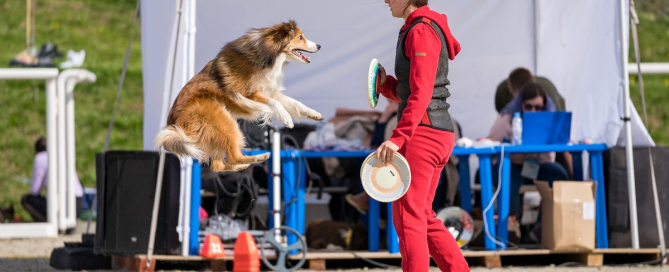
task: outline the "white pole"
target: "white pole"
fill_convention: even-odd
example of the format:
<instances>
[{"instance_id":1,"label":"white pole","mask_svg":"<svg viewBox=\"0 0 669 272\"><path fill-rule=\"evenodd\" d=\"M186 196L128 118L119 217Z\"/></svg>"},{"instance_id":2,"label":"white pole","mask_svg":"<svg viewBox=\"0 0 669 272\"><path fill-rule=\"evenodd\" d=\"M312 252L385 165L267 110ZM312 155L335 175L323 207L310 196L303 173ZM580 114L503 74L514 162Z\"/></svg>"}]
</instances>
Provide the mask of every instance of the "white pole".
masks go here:
<instances>
[{"instance_id":1,"label":"white pole","mask_svg":"<svg viewBox=\"0 0 669 272\"><path fill-rule=\"evenodd\" d=\"M150 230L149 243L147 251L147 257L145 267L148 268L151 266L155 240L157 220L159 210L160 196L162 188L164 166L165 160L165 150L163 147L159 147L160 157L159 161L154 200ZM174 73L176 62L176 57L179 40L179 35L182 11L182 0L176 0L176 18L175 27L173 31L174 39L174 43L171 44L170 50L174 50L174 54L170 56L172 60L168 59L168 63L172 62L170 75L165 78L170 80L166 82L169 87L167 90L168 95L166 99L164 99L163 109L162 113L164 117L161 122L161 128L165 124L169 110L169 103L171 100L172 91L174 79Z\"/></svg>"},{"instance_id":2,"label":"white pole","mask_svg":"<svg viewBox=\"0 0 669 272\"><path fill-rule=\"evenodd\" d=\"M77 218L76 211L76 200L75 189L77 185L76 180L77 175L76 172L75 155L76 147L75 143L74 114L74 104L73 91L77 81L69 78L66 83L65 106L66 110L65 115L66 120L65 125L65 133L66 137L65 141L66 163L67 161L66 170L67 196L67 206L66 227L69 228L76 227Z\"/></svg>"},{"instance_id":3,"label":"white pole","mask_svg":"<svg viewBox=\"0 0 669 272\"><path fill-rule=\"evenodd\" d=\"M630 0L630 26L633 37L635 58L637 66L640 90L642 97L642 102L644 118L645 123L648 124L647 110L645 103L645 94L643 80L643 75L641 67L637 26L639 22L635 6L635 0ZM651 177L651 181L653 192L654 203L658 233L659 246L661 250L661 256L664 258L661 264L663 266L666 262L666 248L661 210L658 198L658 194L651 147L647 146Z\"/></svg>"},{"instance_id":4,"label":"white pole","mask_svg":"<svg viewBox=\"0 0 669 272\"><path fill-rule=\"evenodd\" d=\"M273 184L272 182L273 190L273 213L274 227L276 228L281 226L281 216L280 212L282 211L281 204L281 160L280 149L281 143L280 136L280 132L274 131L272 135L272 160ZM275 239L280 242L280 234L278 231L275 235Z\"/></svg>"},{"instance_id":5,"label":"white pole","mask_svg":"<svg viewBox=\"0 0 669 272\"><path fill-rule=\"evenodd\" d=\"M184 160L185 166L185 191L184 212L182 230L183 235L182 246L182 256L189 256L190 230L191 195L192 185L192 175L193 159L189 157Z\"/></svg>"},{"instance_id":6,"label":"white pole","mask_svg":"<svg viewBox=\"0 0 669 272\"><path fill-rule=\"evenodd\" d=\"M58 233L57 213L58 209L57 189L57 163L56 152L48 152L48 167L56 170L47 172L47 210L46 223L5 224L0 224L0 238L50 237L55 237ZM16 69L0 68L0 79L16 80L25 79L46 79L46 128L47 150L57 150L57 96L57 78L59 71L57 68L24 68Z\"/></svg>"},{"instance_id":7,"label":"white pole","mask_svg":"<svg viewBox=\"0 0 669 272\"><path fill-rule=\"evenodd\" d=\"M147 257L145 265L147 268L151 266L153 251L154 251L155 237L157 221L158 214L160 206L159 205L162 191L163 175L165 160L165 151L161 146L160 153L156 183L152 215L150 229Z\"/></svg>"},{"instance_id":8,"label":"white pole","mask_svg":"<svg viewBox=\"0 0 669 272\"><path fill-rule=\"evenodd\" d=\"M665 63L640 63L641 70L643 71L643 74L669 74L669 62ZM639 72L639 68L637 64L635 63L629 63L627 66L628 73L633 74L638 74Z\"/></svg>"},{"instance_id":9,"label":"white pole","mask_svg":"<svg viewBox=\"0 0 669 272\"><path fill-rule=\"evenodd\" d=\"M539 2L536 0L533 1L534 11L534 46L533 50L534 48L533 55L534 53L533 68L533 73L536 77L538 73L538 66L539 44L539 37L540 15L540 9Z\"/></svg>"},{"instance_id":10,"label":"white pole","mask_svg":"<svg viewBox=\"0 0 669 272\"><path fill-rule=\"evenodd\" d=\"M59 70L56 68L4 68L0 70L0 79L9 79L13 80L24 79L47 79L47 83L51 81L48 80L54 79L58 76ZM54 81L53 91L54 91L53 95L56 95L56 82Z\"/></svg>"},{"instance_id":11,"label":"white pole","mask_svg":"<svg viewBox=\"0 0 669 272\"><path fill-rule=\"evenodd\" d=\"M188 46L189 51L188 54L188 79L190 80L195 74L195 52L196 26L196 10L197 0L190 0L189 15L189 25L188 29L189 33Z\"/></svg>"},{"instance_id":12,"label":"white pole","mask_svg":"<svg viewBox=\"0 0 669 272\"><path fill-rule=\"evenodd\" d=\"M58 177L57 152L47 151L48 161L48 166L47 177L48 181L47 194L47 222L52 227L54 237L57 233L58 224L57 220L58 202L57 195ZM47 79L46 98L47 140L47 150L57 151L57 111L56 106L57 100L56 96L57 88L57 78Z\"/></svg>"},{"instance_id":13,"label":"white pole","mask_svg":"<svg viewBox=\"0 0 669 272\"><path fill-rule=\"evenodd\" d=\"M184 28L185 32L183 44L182 82L181 86L185 86L194 75L195 35L195 23L196 17L195 12L196 4L196 0L189 0L184 6ZM182 176L182 181L183 205L180 205L184 212L180 211L180 218L181 226L179 231L182 243L182 256L189 256L190 230L191 193L192 188L192 173L193 159L189 157L184 160L184 165L181 172L185 172L185 176Z\"/></svg>"},{"instance_id":14,"label":"white pole","mask_svg":"<svg viewBox=\"0 0 669 272\"><path fill-rule=\"evenodd\" d=\"M74 131L73 124L70 124L72 133L68 133L67 119L73 123L74 117L73 99L71 95L75 84L78 82L93 82L97 79L94 74L88 71L80 69L68 69L59 74L57 80L57 112L56 116L57 124L57 148L48 150L48 154L52 153L56 154L57 162L57 177L58 185L57 189L58 193L58 226L59 230L64 231L68 228L76 225L76 205L74 191L74 174L70 173L75 169L74 164L74 139L69 140L67 139L74 136ZM71 115L68 119L68 114ZM51 166L48 171L51 171Z\"/></svg>"},{"instance_id":15,"label":"white pole","mask_svg":"<svg viewBox=\"0 0 669 272\"><path fill-rule=\"evenodd\" d=\"M76 227L76 201L75 188L77 180L75 155L76 147L75 142L74 113L74 100L73 96L74 88L78 83L91 83L96 81L96 75L89 71L81 69L66 70L63 74L66 74L65 81L66 92L63 103L65 104L65 135L66 169L67 199L66 228Z\"/></svg>"},{"instance_id":16,"label":"white pole","mask_svg":"<svg viewBox=\"0 0 669 272\"><path fill-rule=\"evenodd\" d=\"M628 61L628 41L627 36L628 29L624 26L629 20L628 9L628 0L620 0L620 29L621 67L623 88L624 94L623 98L624 116L624 125L626 140L626 150L629 202L632 245L633 249L639 249L639 240L636 195L634 165L631 127L630 112L629 75L627 67Z\"/></svg>"},{"instance_id":17,"label":"white pole","mask_svg":"<svg viewBox=\"0 0 669 272\"><path fill-rule=\"evenodd\" d=\"M65 85L67 78L72 75L72 71L66 70L59 75L57 81L57 115L56 113L57 123L56 127L57 133L57 149L48 149L49 154L53 153L56 154L57 162L57 177L58 207L58 228L61 232L66 230L67 189L66 183L67 171L66 150L65 125L65 108L66 101L65 96L66 90ZM53 170L54 168L49 167L49 172Z\"/></svg>"}]
</instances>

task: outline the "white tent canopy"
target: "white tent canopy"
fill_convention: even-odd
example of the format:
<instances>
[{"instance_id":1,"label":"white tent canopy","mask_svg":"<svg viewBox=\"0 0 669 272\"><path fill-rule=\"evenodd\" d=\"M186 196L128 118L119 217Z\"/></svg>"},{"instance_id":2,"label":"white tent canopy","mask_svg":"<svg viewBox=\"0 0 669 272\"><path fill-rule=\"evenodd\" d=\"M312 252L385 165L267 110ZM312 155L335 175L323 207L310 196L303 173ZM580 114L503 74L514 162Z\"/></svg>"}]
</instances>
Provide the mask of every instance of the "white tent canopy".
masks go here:
<instances>
[{"instance_id":1,"label":"white tent canopy","mask_svg":"<svg viewBox=\"0 0 669 272\"><path fill-rule=\"evenodd\" d=\"M627 59L621 52L629 47L621 44L620 24L627 30L629 22L620 20L619 1L603 0L514 0L496 1L474 0L433 0L430 4L431 9L447 14L452 32L462 45L462 51L450 65L451 114L461 125L465 136L471 138L486 137L495 118L494 97L496 87L514 68L524 67L551 80L565 99L567 110L573 112L572 140L590 139L610 145L624 145L623 120L623 91ZM142 51L144 90L144 149L153 150L153 138L166 121L166 113L188 76L189 59L196 73L228 42L237 38L251 28L259 28L294 19L307 38L322 45L321 52L312 55L312 64L291 63L287 66L285 79L286 93L320 112L327 118L333 116L337 107L367 109L365 79L370 59L377 58L392 74L395 47L398 31L404 21L391 17L386 5L381 0L336 0L322 1L300 0L256 0L234 1L198 0L195 12L189 14L189 0L185 0L181 21L173 83L166 79L172 78L172 63L177 28L176 1L142 1ZM631 117L634 146L655 145L633 107ZM193 41L194 28L188 23L194 16L197 32ZM383 99L379 106L382 110L386 103ZM171 84L173 97L168 98Z\"/></svg>"}]
</instances>

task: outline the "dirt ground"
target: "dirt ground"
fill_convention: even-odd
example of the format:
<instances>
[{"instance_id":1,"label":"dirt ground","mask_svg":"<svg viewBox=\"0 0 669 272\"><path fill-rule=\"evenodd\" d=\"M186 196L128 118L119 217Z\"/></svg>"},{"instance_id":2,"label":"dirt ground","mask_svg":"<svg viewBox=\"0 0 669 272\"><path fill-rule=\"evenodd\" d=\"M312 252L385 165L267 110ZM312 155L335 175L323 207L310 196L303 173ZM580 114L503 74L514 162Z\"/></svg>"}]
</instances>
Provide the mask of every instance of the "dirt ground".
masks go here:
<instances>
[{"instance_id":1,"label":"dirt ground","mask_svg":"<svg viewBox=\"0 0 669 272\"><path fill-rule=\"evenodd\" d=\"M0 271L64 271L54 269L49 266L49 257L54 247L63 247L65 242L75 242L80 241L80 235L63 235L56 238L24 239L0 239ZM543 266L545 267L507 267L496 269L491 269L476 267L471 270L474 272L489 272L502 271L506 272L519 271L525 271L576 272L584 272L607 271L618 272L665 271L669 272L669 267L647 266L603 267L599 268L577 267ZM330 271L365 272L399 272L402 270L396 269L383 269L361 268L363 269L335 270ZM168 270L173 272L184 271L198 271L196 270ZM435 266L431 271L439 271ZM310 271L308 270L299 270L302 271Z\"/></svg>"},{"instance_id":2,"label":"dirt ground","mask_svg":"<svg viewBox=\"0 0 669 272\"><path fill-rule=\"evenodd\" d=\"M578 267L509 267L493 269L481 268L473 268L471 272L524 272L537 271L560 272L597 272L601 271L614 272L664 272L669 271L669 267L662 268L655 266L619 267L602 267L598 268ZM54 271L65 271L53 269L49 265L49 260L44 258L32 259L4 259L0 258L0 271ZM402 272L398 269L364 269L342 270L328 270L331 271L360 272ZM185 272L194 270L167 270L173 272ZM440 271L434 266L430 271L435 272ZM298 270L306 272L310 270Z\"/></svg>"}]
</instances>

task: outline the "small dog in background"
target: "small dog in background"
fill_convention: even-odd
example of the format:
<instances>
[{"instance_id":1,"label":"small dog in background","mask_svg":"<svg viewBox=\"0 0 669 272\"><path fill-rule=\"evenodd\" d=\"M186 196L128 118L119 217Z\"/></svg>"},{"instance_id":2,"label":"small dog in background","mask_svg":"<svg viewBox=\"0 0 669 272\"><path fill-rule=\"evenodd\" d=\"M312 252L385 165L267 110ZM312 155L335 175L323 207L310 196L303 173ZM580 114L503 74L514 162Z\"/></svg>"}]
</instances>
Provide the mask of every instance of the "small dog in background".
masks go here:
<instances>
[{"instance_id":1,"label":"small dog in background","mask_svg":"<svg viewBox=\"0 0 669 272\"><path fill-rule=\"evenodd\" d=\"M162 147L180 157L190 156L202 162L207 162L211 159L211 171L239 171L247 168L250 164L263 162L269 158L269 153L247 157L240 152L245 145L245 140L235 119L261 120L267 124L272 118L276 118L289 128L293 127L292 117L297 119L304 117L319 121L323 119L321 114L290 97L283 94L284 69L288 62L295 61L307 64L312 60L302 52L315 53L320 50L320 45L308 40L293 20L266 28L252 29L241 37L225 45L218 55L185 85L176 99L168 116L167 125L156 135L155 142L158 148Z\"/></svg>"},{"instance_id":2,"label":"small dog in background","mask_svg":"<svg viewBox=\"0 0 669 272\"><path fill-rule=\"evenodd\" d=\"M308 225L305 234L306 241L308 249L326 249L349 250L368 250L368 233L365 225L361 223L357 223L352 226L344 222L328 220L315 220Z\"/></svg>"}]
</instances>

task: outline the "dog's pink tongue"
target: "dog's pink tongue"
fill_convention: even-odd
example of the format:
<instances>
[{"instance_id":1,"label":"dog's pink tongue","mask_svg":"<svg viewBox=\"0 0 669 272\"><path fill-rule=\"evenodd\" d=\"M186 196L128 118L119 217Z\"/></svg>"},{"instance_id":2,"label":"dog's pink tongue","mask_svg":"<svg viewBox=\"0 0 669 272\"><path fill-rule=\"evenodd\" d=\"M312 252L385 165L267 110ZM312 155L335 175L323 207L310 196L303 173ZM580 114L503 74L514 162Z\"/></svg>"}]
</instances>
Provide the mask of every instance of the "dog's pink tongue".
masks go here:
<instances>
[{"instance_id":1,"label":"dog's pink tongue","mask_svg":"<svg viewBox=\"0 0 669 272\"><path fill-rule=\"evenodd\" d=\"M302 59L309 61L310 59L310 58L300 52L298 52L298 53Z\"/></svg>"}]
</instances>

